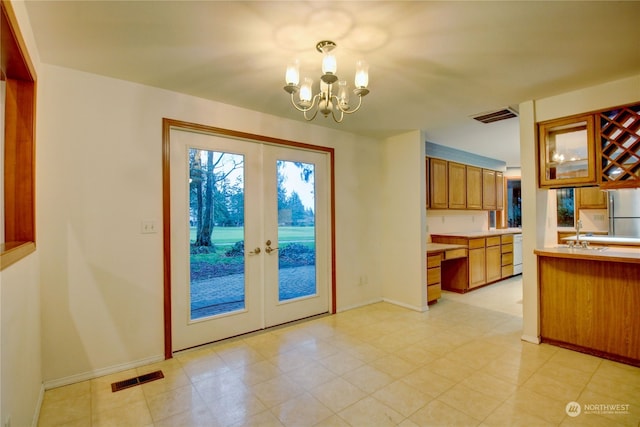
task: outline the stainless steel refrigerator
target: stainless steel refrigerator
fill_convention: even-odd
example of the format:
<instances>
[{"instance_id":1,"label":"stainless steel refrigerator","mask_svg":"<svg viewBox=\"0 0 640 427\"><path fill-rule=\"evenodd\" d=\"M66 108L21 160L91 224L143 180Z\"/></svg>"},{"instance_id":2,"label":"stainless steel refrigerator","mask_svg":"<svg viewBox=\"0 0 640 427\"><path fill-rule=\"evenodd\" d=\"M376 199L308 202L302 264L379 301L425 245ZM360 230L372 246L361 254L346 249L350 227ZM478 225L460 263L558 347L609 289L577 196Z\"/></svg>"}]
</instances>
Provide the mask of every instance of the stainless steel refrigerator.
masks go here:
<instances>
[{"instance_id":1,"label":"stainless steel refrigerator","mask_svg":"<svg viewBox=\"0 0 640 427\"><path fill-rule=\"evenodd\" d=\"M622 189L618 190L609 190L609 235L631 237L640 237L640 189Z\"/></svg>"}]
</instances>

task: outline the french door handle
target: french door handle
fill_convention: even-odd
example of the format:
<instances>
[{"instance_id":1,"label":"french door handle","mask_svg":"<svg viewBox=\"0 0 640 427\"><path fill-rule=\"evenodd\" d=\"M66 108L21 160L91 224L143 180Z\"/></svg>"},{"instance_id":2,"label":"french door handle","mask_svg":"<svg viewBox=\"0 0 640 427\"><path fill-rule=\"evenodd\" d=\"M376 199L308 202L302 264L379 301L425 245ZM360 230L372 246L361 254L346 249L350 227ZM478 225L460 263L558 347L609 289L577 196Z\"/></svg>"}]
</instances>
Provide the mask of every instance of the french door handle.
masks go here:
<instances>
[{"instance_id":1,"label":"french door handle","mask_svg":"<svg viewBox=\"0 0 640 427\"><path fill-rule=\"evenodd\" d=\"M271 240L267 240L266 243L267 247L266 245L265 251L269 254L274 251L278 250L278 248L271 248Z\"/></svg>"},{"instance_id":2,"label":"french door handle","mask_svg":"<svg viewBox=\"0 0 640 427\"><path fill-rule=\"evenodd\" d=\"M249 255L255 255L260 254L261 250L259 247L256 247L254 250L249 252Z\"/></svg>"}]
</instances>

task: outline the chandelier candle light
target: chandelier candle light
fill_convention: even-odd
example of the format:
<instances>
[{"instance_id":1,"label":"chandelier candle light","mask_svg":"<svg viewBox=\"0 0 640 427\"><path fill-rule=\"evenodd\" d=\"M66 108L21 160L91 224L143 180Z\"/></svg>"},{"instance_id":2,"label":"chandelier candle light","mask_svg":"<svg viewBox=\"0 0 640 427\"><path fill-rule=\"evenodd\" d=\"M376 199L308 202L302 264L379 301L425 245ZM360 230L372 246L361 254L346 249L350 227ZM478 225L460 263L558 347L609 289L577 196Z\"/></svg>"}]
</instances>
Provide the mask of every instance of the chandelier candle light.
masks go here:
<instances>
[{"instance_id":1,"label":"chandelier candle light","mask_svg":"<svg viewBox=\"0 0 640 427\"><path fill-rule=\"evenodd\" d=\"M362 60L356 61L355 86L353 92L358 98L358 105L352 109L349 104L349 95L347 82L343 80L338 81L336 57L331 52L337 45L331 41L319 41L315 48L324 55L322 62L322 74L320 84L320 92L313 96L313 79L305 77L300 86L299 62L295 59L286 69L286 85L283 89L290 94L293 106L299 111L303 112L304 118L308 121L314 120L319 110L326 118L330 114L337 123L343 122L344 114L352 114L360 109L363 97L369 93L368 87L368 65ZM296 102L294 95L299 92L299 98ZM306 114L312 112L311 116Z\"/></svg>"}]
</instances>

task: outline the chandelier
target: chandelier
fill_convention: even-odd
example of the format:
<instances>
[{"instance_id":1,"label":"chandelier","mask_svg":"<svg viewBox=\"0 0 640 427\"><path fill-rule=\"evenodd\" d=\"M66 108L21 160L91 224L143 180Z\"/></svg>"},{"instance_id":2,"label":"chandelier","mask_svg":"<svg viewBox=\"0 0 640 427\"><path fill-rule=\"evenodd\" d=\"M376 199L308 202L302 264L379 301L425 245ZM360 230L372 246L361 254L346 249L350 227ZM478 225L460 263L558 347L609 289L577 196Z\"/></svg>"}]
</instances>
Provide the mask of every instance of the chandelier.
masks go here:
<instances>
[{"instance_id":1,"label":"chandelier","mask_svg":"<svg viewBox=\"0 0 640 427\"><path fill-rule=\"evenodd\" d=\"M320 79L320 92L313 96L313 79L305 77L300 85L299 63L297 59L288 65L286 72L286 85L283 89L290 94L292 104L298 111L302 112L307 121L313 120L319 111L327 118L331 113L332 119L338 123L342 122L345 114L352 114L359 110L362 104L362 98L368 94L368 65L362 60L356 61L355 86L353 92L358 98L357 106L353 109L349 104L349 92L346 80L340 80L336 74L337 68L337 62L335 56L330 52L337 46L334 42L326 40L317 43L316 49L324 55L322 62L322 75ZM299 92L298 100L294 95Z\"/></svg>"}]
</instances>

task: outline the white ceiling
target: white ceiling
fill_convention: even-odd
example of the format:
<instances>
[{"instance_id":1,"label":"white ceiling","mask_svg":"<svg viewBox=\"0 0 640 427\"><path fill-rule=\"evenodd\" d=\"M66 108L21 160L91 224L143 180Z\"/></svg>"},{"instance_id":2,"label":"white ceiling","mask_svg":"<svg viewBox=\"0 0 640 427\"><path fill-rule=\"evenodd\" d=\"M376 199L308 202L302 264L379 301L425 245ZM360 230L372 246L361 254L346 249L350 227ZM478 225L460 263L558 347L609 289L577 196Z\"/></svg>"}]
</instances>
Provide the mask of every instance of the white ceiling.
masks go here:
<instances>
[{"instance_id":1,"label":"white ceiling","mask_svg":"<svg viewBox=\"0 0 640 427\"><path fill-rule=\"evenodd\" d=\"M423 129L429 141L506 161L508 165L520 165L518 119L484 125L476 122L468 116L507 106L517 107L521 101L542 98L640 73L640 1L501 1L493 2L369 1L41 1L27 0L26 5L40 55L43 62L141 83L303 121L283 90L285 65L295 56L301 60L301 74L319 80L321 56L315 49L316 42L327 39L337 42L338 76L352 82L355 59L364 58L370 65L370 91L361 110L338 124L319 116L313 123L380 138L408 130Z\"/></svg>"}]
</instances>

